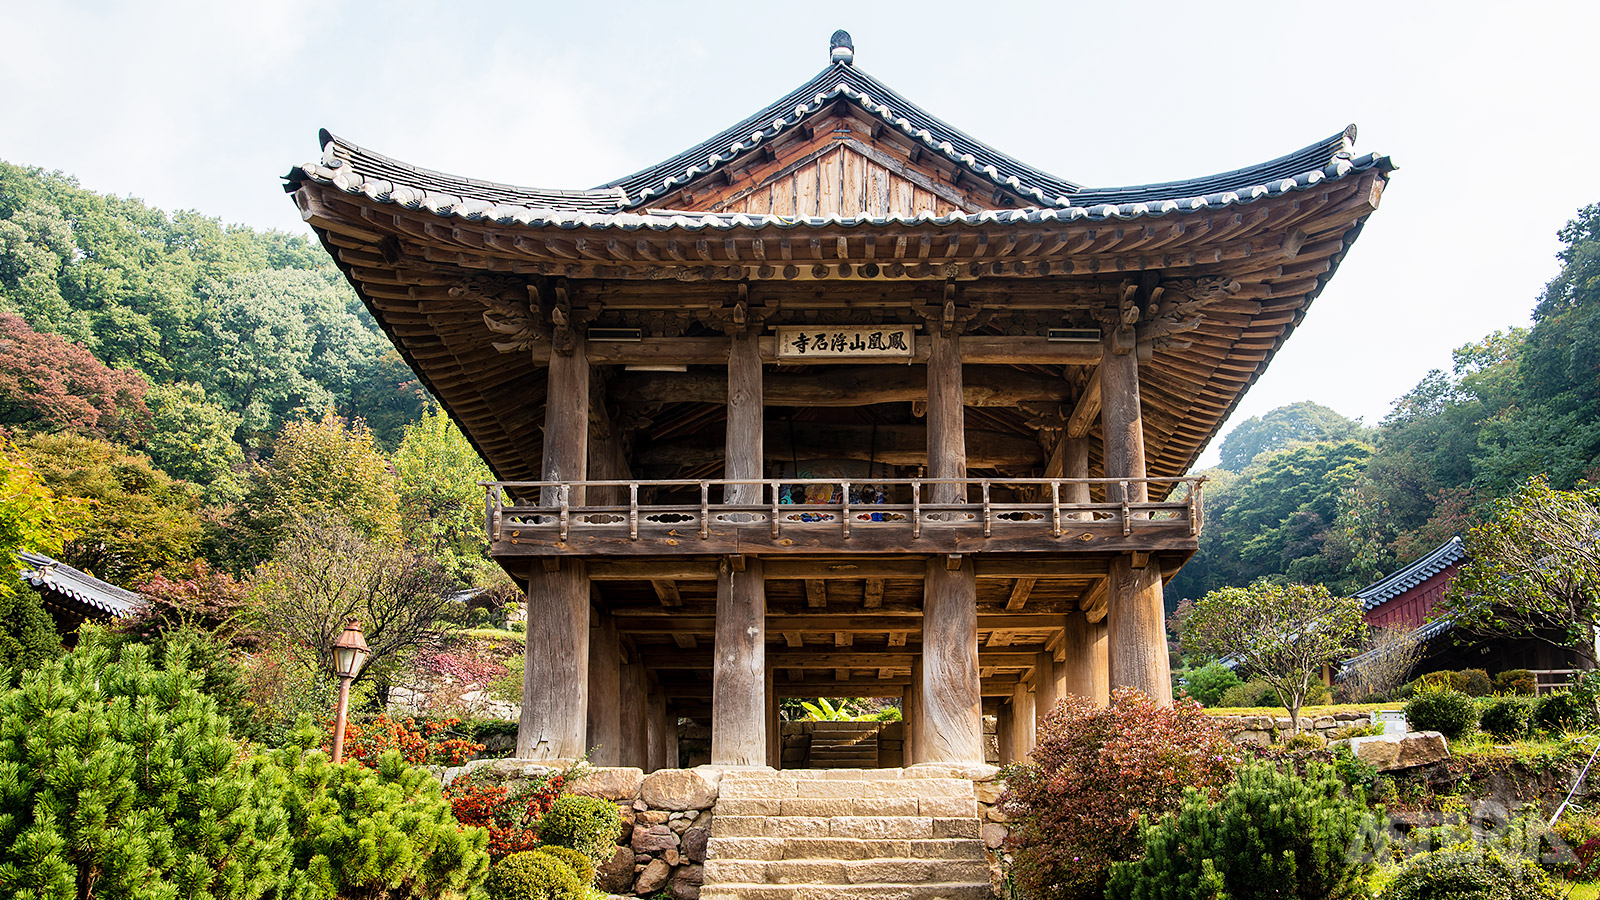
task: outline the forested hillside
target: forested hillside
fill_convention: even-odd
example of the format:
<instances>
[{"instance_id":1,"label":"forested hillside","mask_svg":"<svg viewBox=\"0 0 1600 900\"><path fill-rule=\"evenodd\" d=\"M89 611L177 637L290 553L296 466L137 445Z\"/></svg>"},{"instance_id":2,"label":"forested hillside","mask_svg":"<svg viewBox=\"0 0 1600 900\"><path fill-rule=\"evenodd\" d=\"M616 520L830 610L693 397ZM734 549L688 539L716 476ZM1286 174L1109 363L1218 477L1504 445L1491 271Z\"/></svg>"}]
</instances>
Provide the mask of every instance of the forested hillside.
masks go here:
<instances>
[{"instance_id":1,"label":"forested hillside","mask_svg":"<svg viewBox=\"0 0 1600 900\"><path fill-rule=\"evenodd\" d=\"M1456 350L1451 371L1435 370L1397 400L1390 414L1373 430L1310 402L1287 406L1237 425L1220 446L1222 465L1210 471L1205 502L1207 521L1200 553L1175 577L1169 602L1261 578L1324 583L1342 593L1359 588L1477 523L1491 502L1535 475L1546 474L1554 487L1564 489L1600 475L1600 205L1590 205L1560 232L1562 270L1537 299L1531 328L1507 328Z\"/></svg>"}]
</instances>

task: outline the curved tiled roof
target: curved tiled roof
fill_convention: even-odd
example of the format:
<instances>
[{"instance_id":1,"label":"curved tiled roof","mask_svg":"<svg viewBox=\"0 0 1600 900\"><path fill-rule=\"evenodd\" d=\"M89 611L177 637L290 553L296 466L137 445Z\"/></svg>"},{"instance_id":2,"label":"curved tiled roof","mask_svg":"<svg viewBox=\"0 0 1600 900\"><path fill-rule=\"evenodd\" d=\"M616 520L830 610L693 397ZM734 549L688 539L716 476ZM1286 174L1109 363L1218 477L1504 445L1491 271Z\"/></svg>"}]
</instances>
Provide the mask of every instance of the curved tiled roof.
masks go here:
<instances>
[{"instance_id":1,"label":"curved tiled roof","mask_svg":"<svg viewBox=\"0 0 1600 900\"><path fill-rule=\"evenodd\" d=\"M1466 560L1467 556L1462 538L1455 536L1428 554L1378 581L1356 592L1354 596L1362 601L1365 609L1370 611L1395 598L1448 568Z\"/></svg>"},{"instance_id":2,"label":"curved tiled roof","mask_svg":"<svg viewBox=\"0 0 1600 900\"><path fill-rule=\"evenodd\" d=\"M19 573L21 578L38 589L60 595L116 618L129 617L143 602L141 595L95 578L73 567L57 561L45 555L25 551L18 554L18 559L26 567Z\"/></svg>"}]
</instances>

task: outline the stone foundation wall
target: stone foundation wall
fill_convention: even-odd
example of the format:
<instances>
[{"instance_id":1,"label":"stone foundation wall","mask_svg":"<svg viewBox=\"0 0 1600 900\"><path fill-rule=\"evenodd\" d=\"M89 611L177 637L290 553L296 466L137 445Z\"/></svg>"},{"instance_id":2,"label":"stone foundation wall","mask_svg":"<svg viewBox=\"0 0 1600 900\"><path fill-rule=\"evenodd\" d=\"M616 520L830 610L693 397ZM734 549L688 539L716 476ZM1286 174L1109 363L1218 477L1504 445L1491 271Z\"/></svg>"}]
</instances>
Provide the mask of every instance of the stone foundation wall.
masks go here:
<instances>
[{"instance_id":1,"label":"stone foundation wall","mask_svg":"<svg viewBox=\"0 0 1600 900\"><path fill-rule=\"evenodd\" d=\"M1259 716L1217 716L1215 720L1229 730L1230 736L1235 743L1268 746L1287 740L1291 734L1291 719L1287 717ZM1348 735L1337 734L1345 729L1367 726L1373 723L1371 713L1338 713L1316 717L1300 717L1300 730L1330 740Z\"/></svg>"}]
</instances>

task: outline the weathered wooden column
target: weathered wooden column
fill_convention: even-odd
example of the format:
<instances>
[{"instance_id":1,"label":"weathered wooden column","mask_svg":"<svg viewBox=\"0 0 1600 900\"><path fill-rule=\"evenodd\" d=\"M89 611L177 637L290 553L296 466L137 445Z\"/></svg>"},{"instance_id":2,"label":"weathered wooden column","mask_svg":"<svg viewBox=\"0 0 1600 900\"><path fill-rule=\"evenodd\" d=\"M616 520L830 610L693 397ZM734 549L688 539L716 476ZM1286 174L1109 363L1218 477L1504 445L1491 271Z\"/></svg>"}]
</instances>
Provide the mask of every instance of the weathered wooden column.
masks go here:
<instances>
[{"instance_id":1,"label":"weathered wooden column","mask_svg":"<svg viewBox=\"0 0 1600 900\"><path fill-rule=\"evenodd\" d=\"M765 719L767 739L767 765L775 769L782 769L782 752L781 723L778 704L774 688L774 670L769 659L766 666L764 683L767 702Z\"/></svg>"},{"instance_id":2,"label":"weathered wooden column","mask_svg":"<svg viewBox=\"0 0 1600 900\"><path fill-rule=\"evenodd\" d=\"M585 754L588 689L590 584L584 563L577 559L561 559L534 565L529 578L523 701L518 733L517 754L518 758L576 760ZM584 338L579 334L559 344L549 359L541 476L545 481L582 481L586 476L589 394L590 379ZM559 491L548 489L541 491L541 506L559 506ZM573 499L581 503L581 488Z\"/></svg>"},{"instance_id":3,"label":"weathered wooden column","mask_svg":"<svg viewBox=\"0 0 1600 900\"><path fill-rule=\"evenodd\" d=\"M1063 641L1064 665L1065 669L1062 689L1064 693L1090 699L1094 698L1093 650L1090 633L1091 626L1082 610L1067 613Z\"/></svg>"},{"instance_id":4,"label":"weathered wooden column","mask_svg":"<svg viewBox=\"0 0 1600 900\"><path fill-rule=\"evenodd\" d=\"M1085 479L1089 477L1089 439L1066 437L1064 441L1064 476L1073 479ZM1063 486L1062 501L1074 504L1086 504L1092 501L1089 483L1071 483ZM1093 516L1090 512L1071 513L1072 519L1087 520Z\"/></svg>"},{"instance_id":5,"label":"weathered wooden column","mask_svg":"<svg viewBox=\"0 0 1600 900\"><path fill-rule=\"evenodd\" d=\"M1103 707L1109 704L1109 694L1110 690L1108 657L1109 639L1108 622L1103 618L1097 622L1090 623L1089 631L1091 654L1091 670L1093 689L1092 697L1097 705Z\"/></svg>"},{"instance_id":6,"label":"weathered wooden column","mask_svg":"<svg viewBox=\"0 0 1600 900\"><path fill-rule=\"evenodd\" d=\"M1013 763L1018 761L1015 751L1015 732L1013 710L1013 705L1008 701L1001 704L996 714L996 729L999 761L1001 765Z\"/></svg>"},{"instance_id":7,"label":"weathered wooden column","mask_svg":"<svg viewBox=\"0 0 1600 900\"><path fill-rule=\"evenodd\" d=\"M1159 562L1147 554L1141 554L1142 567L1135 567L1133 555L1118 556L1110 564L1107 588L1109 635L1109 664L1111 688L1134 687L1164 705L1171 702L1170 667L1165 629L1161 570ZM1119 484L1108 484L1108 501L1146 502L1149 495L1145 484L1146 468L1136 346L1131 334L1107 334L1101 366L1102 422L1106 478L1130 479L1126 493Z\"/></svg>"},{"instance_id":8,"label":"weathered wooden column","mask_svg":"<svg viewBox=\"0 0 1600 900\"><path fill-rule=\"evenodd\" d=\"M636 650L630 654L629 661L622 666L620 714L620 766L644 768L648 766L648 680L644 666Z\"/></svg>"},{"instance_id":9,"label":"weathered wooden column","mask_svg":"<svg viewBox=\"0 0 1600 900\"><path fill-rule=\"evenodd\" d=\"M1035 701L1035 710L1036 722L1042 722L1044 718L1055 706L1060 697L1053 653L1048 651L1037 654L1034 669Z\"/></svg>"},{"instance_id":10,"label":"weathered wooden column","mask_svg":"<svg viewBox=\"0 0 1600 900\"><path fill-rule=\"evenodd\" d=\"M927 562L922 627L922 692L919 725L925 763L983 763L985 759L980 678L978 660L975 565L958 557L937 557ZM936 331L929 336L930 348L927 370L927 407L928 473L934 479L960 479L966 476L962 365L958 335ZM934 484L930 493L934 504L964 502L965 486L958 484Z\"/></svg>"},{"instance_id":11,"label":"weathered wooden column","mask_svg":"<svg viewBox=\"0 0 1600 900\"><path fill-rule=\"evenodd\" d=\"M589 761L596 766L622 766L622 726L621 709L623 689L620 651L615 621L608 615L602 613L596 616L590 629L590 652L588 669L589 697L586 719L586 741L589 751Z\"/></svg>"},{"instance_id":12,"label":"weathered wooden column","mask_svg":"<svg viewBox=\"0 0 1600 900\"><path fill-rule=\"evenodd\" d=\"M647 704L648 711L647 718L648 745L646 770L651 772L666 768L676 767L676 760L668 757L668 734L669 724L665 692L657 685L649 694Z\"/></svg>"},{"instance_id":13,"label":"weathered wooden column","mask_svg":"<svg viewBox=\"0 0 1600 900\"><path fill-rule=\"evenodd\" d=\"M1012 736L1011 741L1017 761L1025 760L1032 754L1036 740L1036 720L1034 696L1027 681L1019 681L1013 689L1011 704L1012 712Z\"/></svg>"},{"instance_id":14,"label":"weathered wooden column","mask_svg":"<svg viewBox=\"0 0 1600 900\"><path fill-rule=\"evenodd\" d=\"M714 652L711 764L727 766L767 766L768 746L765 594L761 559L751 557L722 561L718 582ZM752 328L735 328L730 342L724 475L728 479L760 479L763 474L763 396L758 334ZM723 496L728 504L762 504L762 484L728 485Z\"/></svg>"},{"instance_id":15,"label":"weathered wooden column","mask_svg":"<svg viewBox=\"0 0 1600 900\"><path fill-rule=\"evenodd\" d=\"M921 743L922 735L922 673L920 656L915 656L912 661L910 680L902 700L902 717L905 729L904 760L905 765L913 765L924 761Z\"/></svg>"}]
</instances>

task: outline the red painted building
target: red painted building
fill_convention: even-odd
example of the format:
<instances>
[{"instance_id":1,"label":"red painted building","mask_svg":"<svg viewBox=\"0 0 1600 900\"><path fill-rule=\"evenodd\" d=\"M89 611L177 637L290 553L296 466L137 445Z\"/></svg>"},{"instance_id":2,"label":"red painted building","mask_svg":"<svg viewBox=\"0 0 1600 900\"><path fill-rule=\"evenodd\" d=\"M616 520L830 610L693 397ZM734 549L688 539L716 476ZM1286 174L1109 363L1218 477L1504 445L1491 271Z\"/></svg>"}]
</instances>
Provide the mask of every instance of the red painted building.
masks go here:
<instances>
[{"instance_id":1,"label":"red painted building","mask_svg":"<svg viewBox=\"0 0 1600 900\"><path fill-rule=\"evenodd\" d=\"M1430 619L1443 599L1445 589L1467 558L1462 539L1457 535L1430 553L1356 593L1356 597L1363 601L1366 622L1373 627L1391 626L1420 627Z\"/></svg>"}]
</instances>

